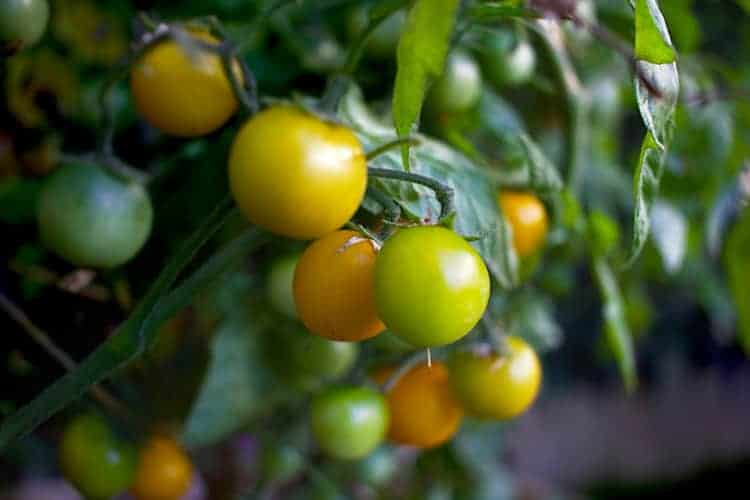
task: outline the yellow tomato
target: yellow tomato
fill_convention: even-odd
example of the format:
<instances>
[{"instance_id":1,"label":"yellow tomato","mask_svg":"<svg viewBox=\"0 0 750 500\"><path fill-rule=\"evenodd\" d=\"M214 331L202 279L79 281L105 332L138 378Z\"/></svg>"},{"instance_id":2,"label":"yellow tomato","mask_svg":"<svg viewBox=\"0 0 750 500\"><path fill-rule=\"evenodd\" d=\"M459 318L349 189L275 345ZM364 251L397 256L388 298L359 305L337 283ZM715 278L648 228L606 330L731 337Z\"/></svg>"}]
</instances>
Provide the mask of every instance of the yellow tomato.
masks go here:
<instances>
[{"instance_id":1,"label":"yellow tomato","mask_svg":"<svg viewBox=\"0 0 750 500\"><path fill-rule=\"evenodd\" d=\"M193 54L173 40L158 44L137 61L131 72L131 88L138 111L146 121L156 128L168 134L181 137L196 137L212 132L224 124L237 110L238 102L222 65L219 55L197 48ZM193 32L192 37L203 42L218 44L218 40L204 32ZM239 75L239 65L235 63L233 70Z\"/></svg>"},{"instance_id":2,"label":"yellow tomato","mask_svg":"<svg viewBox=\"0 0 750 500\"><path fill-rule=\"evenodd\" d=\"M373 293L373 272L377 254L372 242L353 231L336 231L314 242L305 250L296 267L294 279L294 294L297 313L304 325L313 333L329 339L343 341L356 341L374 337L386 328L378 317L375 308Z\"/></svg>"},{"instance_id":3,"label":"yellow tomato","mask_svg":"<svg viewBox=\"0 0 750 500\"><path fill-rule=\"evenodd\" d=\"M505 356L493 353L490 349L457 352L449 362L451 385L467 413L482 418L501 420L508 420L524 412L534 401L539 391L542 375L542 369L537 355L533 348L520 338L511 336L507 338L509 353Z\"/></svg>"},{"instance_id":4,"label":"yellow tomato","mask_svg":"<svg viewBox=\"0 0 750 500\"><path fill-rule=\"evenodd\" d=\"M131 491L137 500L179 500L188 490L191 483L193 472L192 464L186 454L175 441L169 438L156 436L151 438L142 449L135 480Z\"/></svg>"},{"instance_id":5,"label":"yellow tomato","mask_svg":"<svg viewBox=\"0 0 750 500\"><path fill-rule=\"evenodd\" d=\"M514 248L520 257L525 257L532 254L544 244L548 227L548 220L546 210L542 202L534 194L508 191L503 191L498 196L499 205L512 228Z\"/></svg>"},{"instance_id":6,"label":"yellow tomato","mask_svg":"<svg viewBox=\"0 0 750 500\"><path fill-rule=\"evenodd\" d=\"M386 394L391 417L388 438L395 443L425 448L435 447L451 439L459 428L463 417L463 411L451 388L447 368L439 362L433 362L431 366L424 364L417 365L404 374ZM391 374L394 369L385 369L377 373L375 377L382 384Z\"/></svg>"},{"instance_id":7,"label":"yellow tomato","mask_svg":"<svg viewBox=\"0 0 750 500\"><path fill-rule=\"evenodd\" d=\"M323 121L297 108L289 106L277 106L259 113L246 123L237 136L231 150L229 162L229 178L231 190L239 207L252 223L278 234L299 239L318 238L339 228L351 218L362 201L367 183L367 168L365 154L357 137L347 128Z\"/></svg>"}]
</instances>

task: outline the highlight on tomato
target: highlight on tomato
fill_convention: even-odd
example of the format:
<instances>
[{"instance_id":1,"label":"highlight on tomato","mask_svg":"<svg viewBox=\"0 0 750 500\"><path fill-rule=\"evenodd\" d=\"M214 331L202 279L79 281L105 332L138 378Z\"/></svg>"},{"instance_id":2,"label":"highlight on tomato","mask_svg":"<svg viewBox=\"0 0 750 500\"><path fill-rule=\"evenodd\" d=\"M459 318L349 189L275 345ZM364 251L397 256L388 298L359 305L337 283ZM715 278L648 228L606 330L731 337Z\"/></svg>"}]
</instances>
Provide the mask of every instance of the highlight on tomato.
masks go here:
<instances>
[{"instance_id":1,"label":"highlight on tomato","mask_svg":"<svg viewBox=\"0 0 750 500\"><path fill-rule=\"evenodd\" d=\"M548 218L545 206L534 194L524 192L508 191L503 191L498 194L498 205L505 216L512 229L513 235L513 244L517 254L521 257L527 257L537 252L544 244L548 230Z\"/></svg>"}]
</instances>

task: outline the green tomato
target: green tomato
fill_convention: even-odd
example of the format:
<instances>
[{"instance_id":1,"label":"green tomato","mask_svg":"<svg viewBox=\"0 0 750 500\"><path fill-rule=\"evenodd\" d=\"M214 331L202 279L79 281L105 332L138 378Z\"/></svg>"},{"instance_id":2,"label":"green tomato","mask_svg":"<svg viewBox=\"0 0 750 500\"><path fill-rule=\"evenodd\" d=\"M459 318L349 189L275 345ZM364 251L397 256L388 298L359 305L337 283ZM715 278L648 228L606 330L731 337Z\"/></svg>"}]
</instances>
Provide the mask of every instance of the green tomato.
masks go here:
<instances>
[{"instance_id":1,"label":"green tomato","mask_svg":"<svg viewBox=\"0 0 750 500\"><path fill-rule=\"evenodd\" d=\"M378 391L363 387L340 387L329 389L314 398L311 411L312 431L319 445L326 453L335 458L352 459L364 457L373 451L383 440L387 432L389 421L389 412L386 400Z\"/></svg>"},{"instance_id":2,"label":"green tomato","mask_svg":"<svg viewBox=\"0 0 750 500\"><path fill-rule=\"evenodd\" d=\"M482 83L480 68L474 58L469 54L459 49L450 54L446 61L443 73L434 83L430 92L428 104L434 113L459 113L467 111L476 105L481 97Z\"/></svg>"},{"instance_id":3,"label":"green tomato","mask_svg":"<svg viewBox=\"0 0 750 500\"><path fill-rule=\"evenodd\" d=\"M379 24L377 28L370 34L365 47L367 54L372 57L378 59L385 59L394 57L403 28L406 22L407 14L405 10L399 10L391 15ZM352 11L349 20L348 28L351 40L355 40L364 32L367 27L368 19L368 10L366 6L359 6Z\"/></svg>"},{"instance_id":4,"label":"green tomato","mask_svg":"<svg viewBox=\"0 0 750 500\"><path fill-rule=\"evenodd\" d=\"M299 260L299 255L295 254L280 257L273 261L267 279L267 296L272 306L279 312L292 319L296 319L297 315L293 292L293 282L296 265Z\"/></svg>"},{"instance_id":5,"label":"green tomato","mask_svg":"<svg viewBox=\"0 0 750 500\"><path fill-rule=\"evenodd\" d=\"M478 253L461 237L452 231L440 226L423 226L400 230L385 242L376 261L374 286L376 305L380 318L394 334L410 344L420 347L440 346L453 342L467 334L481 318L486 308L490 295L490 279L485 265Z\"/></svg>"},{"instance_id":6,"label":"green tomato","mask_svg":"<svg viewBox=\"0 0 750 500\"><path fill-rule=\"evenodd\" d=\"M507 33L494 33L485 37L482 59L487 78L495 85L499 87L508 86L515 86L525 83L530 80L534 72L536 64L536 55L532 46L525 38L517 39Z\"/></svg>"},{"instance_id":7,"label":"green tomato","mask_svg":"<svg viewBox=\"0 0 750 500\"><path fill-rule=\"evenodd\" d=\"M25 47L35 44L44 35L49 18L49 6L47 0L0 0L0 50L5 53L13 53Z\"/></svg>"},{"instance_id":8,"label":"green tomato","mask_svg":"<svg viewBox=\"0 0 750 500\"><path fill-rule=\"evenodd\" d=\"M123 182L110 175L100 168L82 164L62 166L47 179L40 192L37 215L41 238L44 244L60 256L75 265L87 267L108 268L119 266L134 257L145 243L151 230L153 215L152 207L148 194L140 184Z\"/></svg>"},{"instance_id":9,"label":"green tomato","mask_svg":"<svg viewBox=\"0 0 750 500\"><path fill-rule=\"evenodd\" d=\"M120 440L100 417L92 415L80 415L67 425L59 447L59 460L64 475L85 497L95 499L107 499L124 491L129 488L134 478L137 464L137 455L135 447Z\"/></svg>"}]
</instances>

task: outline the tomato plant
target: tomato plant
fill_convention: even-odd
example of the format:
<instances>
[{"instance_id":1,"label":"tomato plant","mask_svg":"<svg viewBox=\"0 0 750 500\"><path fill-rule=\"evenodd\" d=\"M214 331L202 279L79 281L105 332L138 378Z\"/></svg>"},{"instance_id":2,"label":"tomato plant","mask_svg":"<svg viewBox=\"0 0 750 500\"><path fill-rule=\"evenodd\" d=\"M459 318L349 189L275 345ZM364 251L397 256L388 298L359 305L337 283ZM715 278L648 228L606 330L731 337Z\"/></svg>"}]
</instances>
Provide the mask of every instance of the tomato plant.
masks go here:
<instances>
[{"instance_id":1,"label":"tomato plant","mask_svg":"<svg viewBox=\"0 0 750 500\"><path fill-rule=\"evenodd\" d=\"M159 436L155 436L148 439L141 449L139 463L131 491L137 500L166 500L179 499L188 491L193 474L193 467L190 460L178 444L171 438Z\"/></svg>"},{"instance_id":2,"label":"tomato plant","mask_svg":"<svg viewBox=\"0 0 750 500\"><path fill-rule=\"evenodd\" d=\"M425 226L400 230L386 241L376 261L374 282L375 298L378 313L387 327L402 339L416 346L436 346L454 342L468 333L480 319L487 305L490 293L490 283L487 270L480 256L463 238L446 228Z\"/></svg>"},{"instance_id":3,"label":"tomato plant","mask_svg":"<svg viewBox=\"0 0 750 500\"><path fill-rule=\"evenodd\" d=\"M137 455L133 446L117 437L102 418L89 414L83 414L76 417L66 425L59 447L59 459L61 468L67 479L85 496L91 498L109 498L126 490L131 484L135 476Z\"/></svg>"},{"instance_id":4,"label":"tomato plant","mask_svg":"<svg viewBox=\"0 0 750 500\"><path fill-rule=\"evenodd\" d=\"M312 431L321 448L333 457L343 459L351 459L363 457L371 452L382 442L388 429L389 415L387 403L381 394L371 389L358 387L340 387L329 389L315 397L312 403L311 414Z\"/></svg>"},{"instance_id":5,"label":"tomato plant","mask_svg":"<svg viewBox=\"0 0 750 500\"><path fill-rule=\"evenodd\" d=\"M49 5L47 0L5 0L2 4L2 11L0 11L0 46L4 52L13 52L24 47L37 43L44 33L48 24L49 14Z\"/></svg>"},{"instance_id":6,"label":"tomato plant","mask_svg":"<svg viewBox=\"0 0 750 500\"><path fill-rule=\"evenodd\" d=\"M373 275L377 253L373 242L352 231L335 231L312 243L304 252L297 266L294 278L294 296L297 310L301 320L311 332L329 339L345 341L355 341L370 338L382 332L385 327L377 316L373 294Z\"/></svg>"},{"instance_id":7,"label":"tomato plant","mask_svg":"<svg viewBox=\"0 0 750 500\"><path fill-rule=\"evenodd\" d=\"M450 382L463 406L469 414L484 418L502 420L514 418L526 410L536 398L540 387L542 375L541 365L536 353L526 342L517 337L509 336L506 342L507 353L496 354L485 348L472 351L464 351L456 353L450 363Z\"/></svg>"},{"instance_id":8,"label":"tomato plant","mask_svg":"<svg viewBox=\"0 0 750 500\"><path fill-rule=\"evenodd\" d=\"M301 239L318 238L344 225L353 215L363 198L367 180L366 162L361 144L353 133L345 127L326 122L292 106L277 106L263 111L251 119L243 126L235 139L230 152L229 165L230 187L239 207L251 222L280 235ZM313 211L300 207L316 207Z\"/></svg>"},{"instance_id":9,"label":"tomato plant","mask_svg":"<svg viewBox=\"0 0 750 500\"><path fill-rule=\"evenodd\" d=\"M122 265L134 257L145 243L151 231L153 212L150 199L143 187L135 183L121 181L99 167L87 164L70 164L57 169L45 183L39 195L37 219L42 240L47 246L61 257L78 266L109 268Z\"/></svg>"}]
</instances>

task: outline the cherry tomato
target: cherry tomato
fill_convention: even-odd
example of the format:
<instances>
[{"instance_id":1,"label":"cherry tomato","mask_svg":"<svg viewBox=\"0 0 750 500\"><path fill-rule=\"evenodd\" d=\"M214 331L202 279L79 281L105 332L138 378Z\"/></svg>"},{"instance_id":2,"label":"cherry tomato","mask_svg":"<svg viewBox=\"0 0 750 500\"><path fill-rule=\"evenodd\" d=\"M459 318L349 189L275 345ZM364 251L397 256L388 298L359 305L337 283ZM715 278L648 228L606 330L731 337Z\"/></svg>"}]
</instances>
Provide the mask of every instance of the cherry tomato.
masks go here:
<instances>
[{"instance_id":1,"label":"cherry tomato","mask_svg":"<svg viewBox=\"0 0 750 500\"><path fill-rule=\"evenodd\" d=\"M64 431L59 447L59 458L62 471L66 478L83 494L88 498L109 498L126 490L132 483L136 469L137 455L134 447L120 440L102 419L93 415L84 414L77 417L70 422Z\"/></svg>"},{"instance_id":2,"label":"cherry tomato","mask_svg":"<svg viewBox=\"0 0 750 500\"><path fill-rule=\"evenodd\" d=\"M168 134L181 137L194 137L207 134L221 127L238 109L238 102L222 65L221 58L216 54L198 48L192 53L174 41L169 40L161 43L149 51L133 66L130 83L136 107L145 120L154 127ZM219 40L204 32L191 32L196 40L217 45ZM235 63L232 67L236 74L241 75L239 65Z\"/></svg>"},{"instance_id":3,"label":"cherry tomato","mask_svg":"<svg viewBox=\"0 0 750 500\"><path fill-rule=\"evenodd\" d=\"M137 500L178 500L187 492L190 487L193 474L193 467L189 458L177 443L171 438L156 436L149 439L141 451L140 460L131 492Z\"/></svg>"},{"instance_id":4,"label":"cherry tomato","mask_svg":"<svg viewBox=\"0 0 750 500\"><path fill-rule=\"evenodd\" d=\"M329 339L344 341L356 341L373 337L386 329L376 313L373 295L373 273L377 254L373 242L352 231L341 230L329 234L311 244L304 252L297 266L294 278L294 298L300 319L311 332Z\"/></svg>"},{"instance_id":5,"label":"cherry tomato","mask_svg":"<svg viewBox=\"0 0 750 500\"><path fill-rule=\"evenodd\" d=\"M453 355L449 363L451 384L467 413L482 418L500 420L508 420L524 412L534 401L539 391L542 374L540 362L536 353L531 346L518 337L509 336L506 341L509 351L507 355L494 354L488 346L470 351L461 351Z\"/></svg>"},{"instance_id":6,"label":"cherry tomato","mask_svg":"<svg viewBox=\"0 0 750 500\"><path fill-rule=\"evenodd\" d=\"M134 257L142 247L150 234L153 216L151 202L145 189L140 184L123 182L95 166L82 164L64 166L58 169L47 179L40 192L37 212L39 228L42 240L47 246L61 257L78 266L105 268L119 266Z\"/></svg>"},{"instance_id":7,"label":"cherry tomato","mask_svg":"<svg viewBox=\"0 0 750 500\"><path fill-rule=\"evenodd\" d=\"M533 75L536 64L536 54L531 44L524 38L517 38L508 34L492 34L486 37L484 42L483 65L487 79L499 87L508 86L516 86L528 82Z\"/></svg>"},{"instance_id":8,"label":"cherry tomato","mask_svg":"<svg viewBox=\"0 0 750 500\"><path fill-rule=\"evenodd\" d=\"M444 345L455 341L467 334L481 318L486 308L490 294L490 281L486 266L477 252L462 238L454 232L440 226L423 226L400 230L386 241L376 261L374 285L376 305L380 317L393 333L414 346L426 347Z\"/></svg>"},{"instance_id":9,"label":"cherry tomato","mask_svg":"<svg viewBox=\"0 0 750 500\"><path fill-rule=\"evenodd\" d=\"M35 44L43 35L46 29L49 18L49 6L47 0L1 0L0 5L0 50L5 53L13 53L25 47Z\"/></svg>"},{"instance_id":10,"label":"cherry tomato","mask_svg":"<svg viewBox=\"0 0 750 500\"><path fill-rule=\"evenodd\" d=\"M278 234L299 239L318 238L339 228L350 219L362 201L367 183L367 168L365 154L357 137L347 128L323 121L292 106L277 106L257 114L240 129L231 150L229 164L229 177L231 190L240 208L251 222Z\"/></svg>"},{"instance_id":11,"label":"cherry tomato","mask_svg":"<svg viewBox=\"0 0 750 500\"><path fill-rule=\"evenodd\" d=\"M399 378L395 384L386 394L391 417L388 439L396 443L424 448L435 447L451 439L459 428L463 417L463 411L451 388L447 368L439 362L433 362L430 367L425 363L417 365ZM384 384L394 369L386 369L375 375L378 381Z\"/></svg>"},{"instance_id":12,"label":"cherry tomato","mask_svg":"<svg viewBox=\"0 0 750 500\"><path fill-rule=\"evenodd\" d=\"M544 244L548 228L547 212L542 202L534 194L508 191L503 191L498 196L498 202L501 209L512 229L514 247L519 257L525 257L534 253Z\"/></svg>"},{"instance_id":13,"label":"cherry tomato","mask_svg":"<svg viewBox=\"0 0 750 500\"><path fill-rule=\"evenodd\" d=\"M360 458L372 452L384 439L388 427L389 415L388 407L384 397L378 392L372 389L361 387L340 387L329 389L314 398L312 405L312 431L319 445L326 453L335 458L346 459Z\"/></svg>"},{"instance_id":14,"label":"cherry tomato","mask_svg":"<svg viewBox=\"0 0 750 500\"><path fill-rule=\"evenodd\" d=\"M435 82L430 92L428 103L433 111L440 113L459 113L469 110L477 104L481 96L482 86L481 72L477 63L471 55L461 50L455 50L446 60L444 72Z\"/></svg>"},{"instance_id":15,"label":"cherry tomato","mask_svg":"<svg viewBox=\"0 0 750 500\"><path fill-rule=\"evenodd\" d=\"M290 318L295 319L298 317L294 300L293 283L295 269L299 260L299 254L282 256L276 259L271 263L270 270L267 279L267 294L269 301L275 310Z\"/></svg>"}]
</instances>

